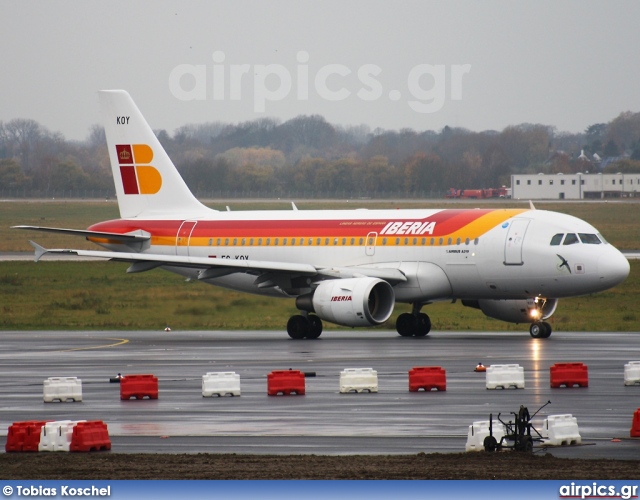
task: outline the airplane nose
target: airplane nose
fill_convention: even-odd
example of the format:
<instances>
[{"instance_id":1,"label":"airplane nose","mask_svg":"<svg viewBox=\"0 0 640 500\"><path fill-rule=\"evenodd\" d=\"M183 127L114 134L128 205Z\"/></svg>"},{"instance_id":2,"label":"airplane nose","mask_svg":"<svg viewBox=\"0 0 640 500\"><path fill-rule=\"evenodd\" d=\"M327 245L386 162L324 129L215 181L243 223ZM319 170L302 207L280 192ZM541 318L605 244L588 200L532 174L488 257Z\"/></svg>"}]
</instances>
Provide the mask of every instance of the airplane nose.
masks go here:
<instances>
[{"instance_id":1,"label":"airplane nose","mask_svg":"<svg viewBox=\"0 0 640 500\"><path fill-rule=\"evenodd\" d=\"M630 265L628 260L623 254L616 250L613 252L607 252L598 259L598 268L600 279L610 284L609 286L614 286L623 282L628 276L630 272Z\"/></svg>"}]
</instances>

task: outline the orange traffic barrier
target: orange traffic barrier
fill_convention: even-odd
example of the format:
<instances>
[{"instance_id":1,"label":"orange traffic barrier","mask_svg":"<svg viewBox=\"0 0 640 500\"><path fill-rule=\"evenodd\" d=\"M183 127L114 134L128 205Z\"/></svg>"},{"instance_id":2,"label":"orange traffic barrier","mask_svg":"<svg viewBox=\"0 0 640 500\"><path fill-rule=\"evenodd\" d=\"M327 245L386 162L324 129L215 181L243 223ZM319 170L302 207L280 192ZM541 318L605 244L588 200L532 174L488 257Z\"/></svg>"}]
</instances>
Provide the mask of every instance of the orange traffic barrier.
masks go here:
<instances>
[{"instance_id":1,"label":"orange traffic barrier","mask_svg":"<svg viewBox=\"0 0 640 500\"><path fill-rule=\"evenodd\" d=\"M474 371L477 372L486 372L486 368L482 363L478 363Z\"/></svg>"},{"instance_id":2,"label":"orange traffic barrier","mask_svg":"<svg viewBox=\"0 0 640 500\"><path fill-rule=\"evenodd\" d=\"M305 395L305 376L301 371L295 370L277 370L268 374L267 380L268 384L267 391L269 396L277 395L280 393L287 395L294 393L297 395Z\"/></svg>"},{"instance_id":3,"label":"orange traffic barrier","mask_svg":"<svg viewBox=\"0 0 640 500\"><path fill-rule=\"evenodd\" d=\"M139 374L135 375L126 375L120 379L120 400L129 400L132 396L136 399L142 399L147 396L150 399L158 399L158 379L154 375L148 374Z\"/></svg>"},{"instance_id":4,"label":"orange traffic barrier","mask_svg":"<svg viewBox=\"0 0 640 500\"><path fill-rule=\"evenodd\" d=\"M16 422L11 425L8 430L7 439L5 447L5 452L28 452L33 451L37 452L40 439L41 428L48 421L25 421L23 422Z\"/></svg>"},{"instance_id":5,"label":"orange traffic barrier","mask_svg":"<svg viewBox=\"0 0 640 500\"><path fill-rule=\"evenodd\" d=\"M430 391L434 389L441 391L446 391L446 371L442 368L438 366L433 367L414 367L409 372L409 392L416 392L422 389L425 391Z\"/></svg>"},{"instance_id":6,"label":"orange traffic barrier","mask_svg":"<svg viewBox=\"0 0 640 500\"><path fill-rule=\"evenodd\" d=\"M106 424L102 421L87 421L85 422L79 422L74 426L69 450L72 452L84 452L106 450L111 450L111 443Z\"/></svg>"},{"instance_id":7,"label":"orange traffic barrier","mask_svg":"<svg viewBox=\"0 0 640 500\"><path fill-rule=\"evenodd\" d=\"M550 367L550 384L551 388L558 388L562 386L571 387L575 386L584 387L588 387L588 367L582 363L557 363Z\"/></svg>"},{"instance_id":8,"label":"orange traffic barrier","mask_svg":"<svg viewBox=\"0 0 640 500\"><path fill-rule=\"evenodd\" d=\"M640 408L639 408L635 411L630 432L630 437L640 437Z\"/></svg>"}]
</instances>

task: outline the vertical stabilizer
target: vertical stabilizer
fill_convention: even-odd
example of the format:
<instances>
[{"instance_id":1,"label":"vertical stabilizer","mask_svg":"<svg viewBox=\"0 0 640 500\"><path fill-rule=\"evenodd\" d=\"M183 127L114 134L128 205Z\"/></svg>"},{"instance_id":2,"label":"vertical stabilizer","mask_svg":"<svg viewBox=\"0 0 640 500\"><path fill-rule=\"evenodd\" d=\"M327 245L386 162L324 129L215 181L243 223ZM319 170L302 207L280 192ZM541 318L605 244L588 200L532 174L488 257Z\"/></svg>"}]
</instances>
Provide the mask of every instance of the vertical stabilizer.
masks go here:
<instances>
[{"instance_id":1,"label":"vertical stabilizer","mask_svg":"<svg viewBox=\"0 0 640 500\"><path fill-rule=\"evenodd\" d=\"M171 216L175 218L196 218L209 214L213 211L200 203L192 194L129 94L123 90L106 90L99 92L107 143L121 218L150 218Z\"/></svg>"}]
</instances>

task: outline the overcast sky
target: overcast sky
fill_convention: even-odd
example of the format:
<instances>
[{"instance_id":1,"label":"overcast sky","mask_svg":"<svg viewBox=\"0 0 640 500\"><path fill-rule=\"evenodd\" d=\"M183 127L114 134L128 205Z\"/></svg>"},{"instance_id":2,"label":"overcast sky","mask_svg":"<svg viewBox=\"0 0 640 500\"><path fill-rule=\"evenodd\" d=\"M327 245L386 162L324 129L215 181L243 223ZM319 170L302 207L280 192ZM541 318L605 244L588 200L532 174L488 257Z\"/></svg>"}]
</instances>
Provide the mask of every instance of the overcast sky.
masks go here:
<instances>
[{"instance_id":1,"label":"overcast sky","mask_svg":"<svg viewBox=\"0 0 640 500\"><path fill-rule=\"evenodd\" d=\"M389 129L439 130L446 125L480 131L526 122L547 124L571 132L583 131L590 124L609 121L623 111L640 111L640 1L475 1L254 1L12 1L0 0L0 121L29 117L70 139L85 139L91 124L101 123L96 90L122 88L130 93L153 128L173 132L178 126L209 121L238 122L267 116L285 120L301 114L321 114L331 123Z\"/></svg>"}]
</instances>

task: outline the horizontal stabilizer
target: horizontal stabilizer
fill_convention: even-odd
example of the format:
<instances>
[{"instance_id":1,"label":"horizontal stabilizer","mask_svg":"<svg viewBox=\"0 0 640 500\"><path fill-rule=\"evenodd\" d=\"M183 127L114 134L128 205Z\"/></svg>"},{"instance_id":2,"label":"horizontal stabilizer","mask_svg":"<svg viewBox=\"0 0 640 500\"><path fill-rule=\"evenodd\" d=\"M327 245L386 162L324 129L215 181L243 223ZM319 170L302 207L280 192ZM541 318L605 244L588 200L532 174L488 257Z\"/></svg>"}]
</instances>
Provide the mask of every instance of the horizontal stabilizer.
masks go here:
<instances>
[{"instance_id":1,"label":"horizontal stabilizer","mask_svg":"<svg viewBox=\"0 0 640 500\"><path fill-rule=\"evenodd\" d=\"M22 229L73 235L79 236L99 238L105 238L125 243L130 242L141 242L150 240L150 235L128 234L123 234L117 233L82 230L33 226L19 225L21 226L12 226L13 229Z\"/></svg>"}]
</instances>

